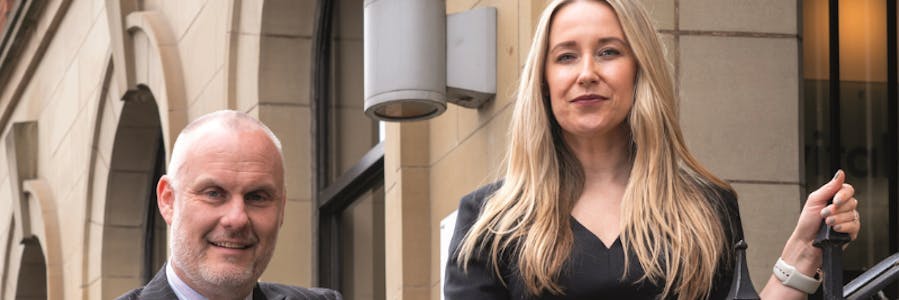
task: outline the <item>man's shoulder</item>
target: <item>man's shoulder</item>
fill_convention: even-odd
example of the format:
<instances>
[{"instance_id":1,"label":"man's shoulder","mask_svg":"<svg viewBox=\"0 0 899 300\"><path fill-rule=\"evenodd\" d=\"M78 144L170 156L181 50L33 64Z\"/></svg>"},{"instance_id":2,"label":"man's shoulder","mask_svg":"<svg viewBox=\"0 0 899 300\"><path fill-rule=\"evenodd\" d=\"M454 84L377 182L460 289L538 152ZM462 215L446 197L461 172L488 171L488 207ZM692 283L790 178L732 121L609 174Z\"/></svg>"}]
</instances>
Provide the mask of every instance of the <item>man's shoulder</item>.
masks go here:
<instances>
[{"instance_id":1,"label":"man's shoulder","mask_svg":"<svg viewBox=\"0 0 899 300\"><path fill-rule=\"evenodd\" d=\"M144 287L140 287L140 288L133 289L126 293L115 299L117 300L134 300L139 299L139 297Z\"/></svg>"},{"instance_id":2,"label":"man's shoulder","mask_svg":"<svg viewBox=\"0 0 899 300\"><path fill-rule=\"evenodd\" d=\"M339 292L333 290L321 288L306 288L274 283L260 282L259 285L260 290L269 298L273 298L275 296L283 296L287 299L330 300L340 300L342 297Z\"/></svg>"}]
</instances>

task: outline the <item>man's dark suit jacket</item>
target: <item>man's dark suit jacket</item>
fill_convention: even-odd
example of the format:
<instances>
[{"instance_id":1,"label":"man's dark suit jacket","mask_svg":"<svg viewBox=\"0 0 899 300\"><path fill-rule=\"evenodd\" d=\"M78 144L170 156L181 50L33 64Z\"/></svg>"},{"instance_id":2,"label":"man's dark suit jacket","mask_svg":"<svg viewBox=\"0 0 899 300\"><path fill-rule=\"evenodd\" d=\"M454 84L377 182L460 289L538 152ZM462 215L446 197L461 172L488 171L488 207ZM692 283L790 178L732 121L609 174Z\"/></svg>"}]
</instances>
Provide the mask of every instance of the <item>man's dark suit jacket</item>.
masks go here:
<instances>
[{"instance_id":1,"label":"man's dark suit jacket","mask_svg":"<svg viewBox=\"0 0 899 300\"><path fill-rule=\"evenodd\" d=\"M294 299L303 300L341 300L342 298L338 292L332 290L317 288L308 289L300 287L290 286L272 283L266 283L260 282L254 287L252 300L272 300L281 299L290 300ZM176 295L169 285L166 275L165 266L163 267L146 286L135 289L117 298L117 300L136 300L177 299Z\"/></svg>"}]
</instances>

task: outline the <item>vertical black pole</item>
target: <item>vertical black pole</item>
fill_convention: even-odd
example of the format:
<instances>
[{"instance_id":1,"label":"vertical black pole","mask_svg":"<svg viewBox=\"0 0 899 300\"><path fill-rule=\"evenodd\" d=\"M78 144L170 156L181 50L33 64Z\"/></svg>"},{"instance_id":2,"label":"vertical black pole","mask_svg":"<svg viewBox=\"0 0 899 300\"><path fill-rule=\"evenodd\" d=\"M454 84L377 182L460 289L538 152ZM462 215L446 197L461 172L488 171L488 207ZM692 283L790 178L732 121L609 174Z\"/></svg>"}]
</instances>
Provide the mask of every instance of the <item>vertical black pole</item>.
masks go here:
<instances>
[{"instance_id":1,"label":"vertical black pole","mask_svg":"<svg viewBox=\"0 0 899 300\"><path fill-rule=\"evenodd\" d=\"M839 9L838 0L829 0L828 14L829 18L829 48L830 76L829 80L830 114L831 149L830 156L831 165L834 172L841 167L841 146L840 137L841 133L840 106L840 74L839 35ZM843 288L842 245L849 241L848 235L836 232L829 226L822 222L820 230L814 244L822 249L823 253L822 268L824 272L823 293L823 298L828 300L833 299L843 299Z\"/></svg>"},{"instance_id":2,"label":"vertical black pole","mask_svg":"<svg viewBox=\"0 0 899 300\"><path fill-rule=\"evenodd\" d=\"M830 164L834 173L841 167L841 133L840 102L840 62L839 39L839 27L838 0L829 0L829 92L830 122L829 130L831 134L830 139Z\"/></svg>"},{"instance_id":3,"label":"vertical black pole","mask_svg":"<svg viewBox=\"0 0 899 300\"><path fill-rule=\"evenodd\" d=\"M897 101L899 101L898 90L899 78L897 78L897 69L899 65L897 61L897 48L899 44L897 40L897 0L886 0L887 26L887 105L888 109L887 116L888 148L887 162L889 222L889 253L899 253L899 216L899 186L897 182L899 175L897 164L897 157L899 149L896 144L899 140L899 124L897 124ZM894 297L899 297L899 285L894 283L891 289Z\"/></svg>"},{"instance_id":4,"label":"vertical black pole","mask_svg":"<svg viewBox=\"0 0 899 300\"><path fill-rule=\"evenodd\" d=\"M314 200L320 207L322 202L319 195L326 187L330 179L330 106L330 76L333 0L320 0L316 3L318 8L315 19L315 30L313 36L311 109L312 113L313 171L312 178ZM327 211L319 209L319 242L318 246L319 266L319 278L320 286L339 290L340 266L338 248L334 248L339 238L339 224L336 220L339 216L338 212Z\"/></svg>"}]
</instances>

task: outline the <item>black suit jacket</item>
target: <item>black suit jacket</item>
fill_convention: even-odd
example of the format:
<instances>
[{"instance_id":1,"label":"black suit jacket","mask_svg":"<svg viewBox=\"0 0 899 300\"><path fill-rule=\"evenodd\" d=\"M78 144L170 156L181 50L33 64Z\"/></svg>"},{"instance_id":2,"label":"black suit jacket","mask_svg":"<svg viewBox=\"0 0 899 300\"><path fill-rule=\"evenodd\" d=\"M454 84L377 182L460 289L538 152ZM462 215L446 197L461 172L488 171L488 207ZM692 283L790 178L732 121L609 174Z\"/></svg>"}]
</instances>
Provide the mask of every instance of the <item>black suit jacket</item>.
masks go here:
<instances>
[{"instance_id":1,"label":"black suit jacket","mask_svg":"<svg viewBox=\"0 0 899 300\"><path fill-rule=\"evenodd\" d=\"M253 300L278 300L282 299L289 300L342 300L341 296L337 291L319 288L313 288L309 289L305 288L272 283L258 282L254 288L253 295ZM119 300L136 300L177 299L176 295L169 285L166 275L165 266L163 267L146 286L132 290L116 299Z\"/></svg>"}]
</instances>

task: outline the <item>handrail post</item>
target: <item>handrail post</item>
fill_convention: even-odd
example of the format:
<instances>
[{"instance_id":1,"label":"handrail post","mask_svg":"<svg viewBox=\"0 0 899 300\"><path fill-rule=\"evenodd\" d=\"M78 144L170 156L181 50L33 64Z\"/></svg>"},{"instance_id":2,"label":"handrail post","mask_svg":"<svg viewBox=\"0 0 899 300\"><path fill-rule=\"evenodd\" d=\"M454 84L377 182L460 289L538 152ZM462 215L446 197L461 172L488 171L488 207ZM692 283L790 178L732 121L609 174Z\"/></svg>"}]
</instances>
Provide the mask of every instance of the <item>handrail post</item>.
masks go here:
<instances>
[{"instance_id":1,"label":"handrail post","mask_svg":"<svg viewBox=\"0 0 899 300\"><path fill-rule=\"evenodd\" d=\"M753 286L747 266L746 256L745 253L748 246L744 240L740 240L735 246L735 254L734 275L729 293L728 292L727 300L758 300L760 298Z\"/></svg>"},{"instance_id":2,"label":"handrail post","mask_svg":"<svg viewBox=\"0 0 899 300\"><path fill-rule=\"evenodd\" d=\"M823 281L823 299L827 300L838 299L845 299L843 296L843 284L842 275L843 271L842 260L842 247L851 240L848 234L834 231L832 227L823 222L813 245L822 249L823 255L822 259Z\"/></svg>"}]
</instances>

